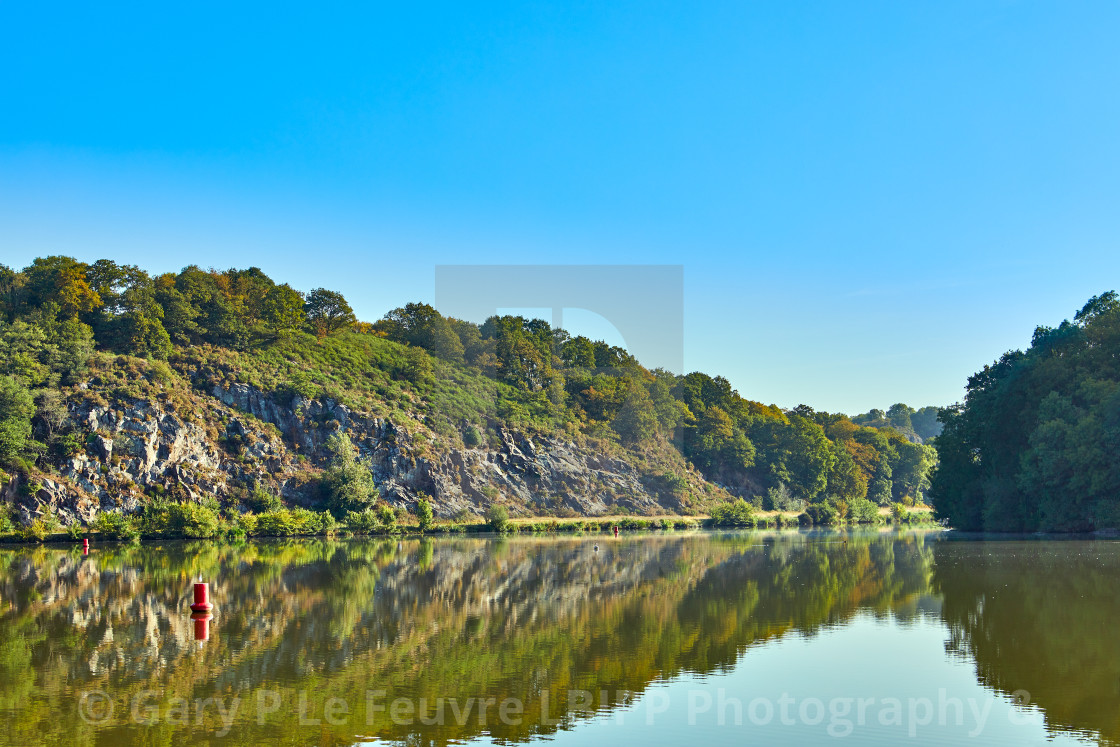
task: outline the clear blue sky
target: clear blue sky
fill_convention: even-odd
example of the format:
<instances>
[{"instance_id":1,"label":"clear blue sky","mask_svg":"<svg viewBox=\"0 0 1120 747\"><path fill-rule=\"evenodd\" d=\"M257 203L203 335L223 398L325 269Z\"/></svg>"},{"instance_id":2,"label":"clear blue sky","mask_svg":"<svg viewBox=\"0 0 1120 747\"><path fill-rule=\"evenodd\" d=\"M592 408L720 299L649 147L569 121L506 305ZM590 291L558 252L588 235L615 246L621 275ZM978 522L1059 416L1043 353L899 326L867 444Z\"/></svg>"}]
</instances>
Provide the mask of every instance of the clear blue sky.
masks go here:
<instances>
[{"instance_id":1,"label":"clear blue sky","mask_svg":"<svg viewBox=\"0 0 1120 747\"><path fill-rule=\"evenodd\" d=\"M498 3L194 4L6 3L0 6L0 262L21 267L36 256L59 252L88 260L106 256L163 272L191 263L220 267L256 265L301 289L323 286L343 291L364 319L411 300L432 300L434 265L450 263L671 263L685 266L686 368L725 374L746 397L853 412L904 401L916 406L957 401L967 375L1009 348L1027 345L1034 325L1069 318L1091 295L1120 286L1120 2L660 2Z\"/></svg>"}]
</instances>

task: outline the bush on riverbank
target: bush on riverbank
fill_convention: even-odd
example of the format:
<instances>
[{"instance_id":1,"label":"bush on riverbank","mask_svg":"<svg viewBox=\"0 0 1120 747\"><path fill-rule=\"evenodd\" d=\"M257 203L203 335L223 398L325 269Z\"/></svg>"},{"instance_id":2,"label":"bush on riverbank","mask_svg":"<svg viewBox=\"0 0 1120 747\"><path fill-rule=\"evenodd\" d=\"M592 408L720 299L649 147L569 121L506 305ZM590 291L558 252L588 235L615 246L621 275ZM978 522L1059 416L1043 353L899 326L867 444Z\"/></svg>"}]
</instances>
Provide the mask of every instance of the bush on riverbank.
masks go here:
<instances>
[{"instance_id":1,"label":"bush on riverbank","mask_svg":"<svg viewBox=\"0 0 1120 747\"><path fill-rule=\"evenodd\" d=\"M710 525L716 527L752 527L756 525L756 520L754 514L754 506L741 498L733 502L728 502L714 506L711 511Z\"/></svg>"}]
</instances>

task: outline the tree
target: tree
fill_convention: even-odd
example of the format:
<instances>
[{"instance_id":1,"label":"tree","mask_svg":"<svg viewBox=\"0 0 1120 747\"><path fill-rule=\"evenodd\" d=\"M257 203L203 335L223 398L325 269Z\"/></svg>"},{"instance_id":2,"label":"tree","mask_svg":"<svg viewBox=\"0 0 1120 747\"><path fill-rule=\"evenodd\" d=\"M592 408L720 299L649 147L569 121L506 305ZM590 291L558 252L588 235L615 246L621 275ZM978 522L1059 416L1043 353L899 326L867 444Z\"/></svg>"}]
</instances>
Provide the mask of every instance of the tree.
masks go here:
<instances>
[{"instance_id":1,"label":"tree","mask_svg":"<svg viewBox=\"0 0 1120 747\"><path fill-rule=\"evenodd\" d=\"M832 465L829 472L827 486L827 491L829 495L849 501L866 498L868 490L868 483L852 456L850 452L843 442L832 442L830 446L832 457Z\"/></svg>"},{"instance_id":2,"label":"tree","mask_svg":"<svg viewBox=\"0 0 1120 747\"><path fill-rule=\"evenodd\" d=\"M352 324L357 320L354 313L342 294L321 288L315 288L308 295L303 308L309 323L320 337L331 334Z\"/></svg>"},{"instance_id":3,"label":"tree","mask_svg":"<svg viewBox=\"0 0 1120 747\"><path fill-rule=\"evenodd\" d=\"M955 528L997 531L1065 531L1120 528L1120 299L1111 291L1091 298L1076 315L1056 328L1037 327L1028 351L1010 351L969 378L964 403L938 413L945 430L935 440L939 465L933 474L929 497L939 517L947 519Z\"/></svg>"},{"instance_id":4,"label":"tree","mask_svg":"<svg viewBox=\"0 0 1120 747\"><path fill-rule=\"evenodd\" d=\"M276 285L269 289L264 299L262 307L262 318L267 334L278 338L287 337L302 328L307 319L305 311L303 295L293 289L287 284Z\"/></svg>"},{"instance_id":5,"label":"tree","mask_svg":"<svg viewBox=\"0 0 1120 747\"><path fill-rule=\"evenodd\" d=\"M64 255L36 259L22 272L26 276L25 291L27 303L33 307L41 307L49 303L57 304L59 319L73 319L82 314L88 314L102 307L102 298L90 287L87 277L88 266Z\"/></svg>"},{"instance_id":6,"label":"tree","mask_svg":"<svg viewBox=\"0 0 1120 747\"><path fill-rule=\"evenodd\" d=\"M658 423L651 399L645 388L638 382L631 382L629 393L611 426L622 438L625 443L633 444L648 440L657 434Z\"/></svg>"},{"instance_id":7,"label":"tree","mask_svg":"<svg viewBox=\"0 0 1120 747\"><path fill-rule=\"evenodd\" d=\"M486 517L488 525L495 531L500 532L507 532L510 526L508 510L503 506L496 504L491 504L486 511Z\"/></svg>"},{"instance_id":8,"label":"tree","mask_svg":"<svg viewBox=\"0 0 1120 747\"><path fill-rule=\"evenodd\" d=\"M428 531L432 526L434 522L434 513L430 502L426 498L422 497L418 500L416 513L420 531Z\"/></svg>"},{"instance_id":9,"label":"tree","mask_svg":"<svg viewBox=\"0 0 1120 747\"><path fill-rule=\"evenodd\" d=\"M338 433L330 437L327 442L327 449L331 455L329 468L325 472L322 479L327 508L337 518L343 518L349 511L360 512L373 506L379 497L368 462L357 458L353 444L345 433Z\"/></svg>"},{"instance_id":10,"label":"tree","mask_svg":"<svg viewBox=\"0 0 1120 747\"><path fill-rule=\"evenodd\" d=\"M10 467L19 465L22 460L29 458L42 449L42 445L32 439L31 417L36 413L31 392L15 378L11 376L2 376L0 380L0 464Z\"/></svg>"},{"instance_id":11,"label":"tree","mask_svg":"<svg viewBox=\"0 0 1120 747\"><path fill-rule=\"evenodd\" d=\"M391 340L423 348L442 359L456 361L463 360L465 347L454 326L429 304L410 303L403 307L394 309L386 314L384 318L375 325L375 329L383 333Z\"/></svg>"}]
</instances>

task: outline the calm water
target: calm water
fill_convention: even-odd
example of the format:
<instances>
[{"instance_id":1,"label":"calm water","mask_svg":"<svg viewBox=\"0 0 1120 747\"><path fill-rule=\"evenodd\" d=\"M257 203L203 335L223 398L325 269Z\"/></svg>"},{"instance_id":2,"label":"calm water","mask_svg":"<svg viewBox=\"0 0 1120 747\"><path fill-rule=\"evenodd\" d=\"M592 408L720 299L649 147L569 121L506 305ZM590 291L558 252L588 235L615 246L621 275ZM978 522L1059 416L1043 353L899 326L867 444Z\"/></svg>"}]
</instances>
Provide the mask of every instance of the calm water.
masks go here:
<instances>
[{"instance_id":1,"label":"calm water","mask_svg":"<svg viewBox=\"0 0 1120 747\"><path fill-rule=\"evenodd\" d=\"M194 543L94 548L89 556L59 548L0 548L0 744L480 744L545 741L561 744L880 744L1114 744L1120 737L1120 541L971 541L936 533L789 533L676 534L623 537L274 542L231 547ZM210 580L216 616L207 624L189 619L191 580Z\"/></svg>"}]
</instances>

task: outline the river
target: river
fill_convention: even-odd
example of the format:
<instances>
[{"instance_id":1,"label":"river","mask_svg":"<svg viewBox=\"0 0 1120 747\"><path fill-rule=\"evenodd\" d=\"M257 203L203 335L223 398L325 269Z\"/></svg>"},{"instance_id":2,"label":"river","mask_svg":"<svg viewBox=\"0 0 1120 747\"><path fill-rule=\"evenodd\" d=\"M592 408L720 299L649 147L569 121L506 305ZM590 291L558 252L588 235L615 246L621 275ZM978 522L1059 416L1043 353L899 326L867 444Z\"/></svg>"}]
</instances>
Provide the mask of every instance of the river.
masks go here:
<instances>
[{"instance_id":1,"label":"river","mask_svg":"<svg viewBox=\"0 0 1120 747\"><path fill-rule=\"evenodd\" d=\"M2 546L0 557L0 744L176 745L180 744L419 745L516 743L681 745L800 744L1116 744L1120 736L1120 541L962 538L949 531L675 532L623 536L314 540L246 543L175 542L81 548ZM206 581L215 609L210 620L190 617L193 582Z\"/></svg>"}]
</instances>

